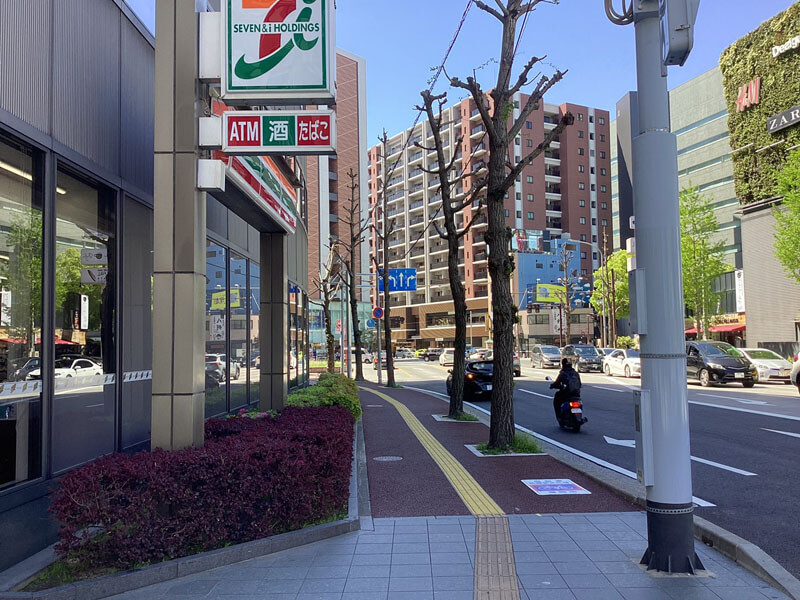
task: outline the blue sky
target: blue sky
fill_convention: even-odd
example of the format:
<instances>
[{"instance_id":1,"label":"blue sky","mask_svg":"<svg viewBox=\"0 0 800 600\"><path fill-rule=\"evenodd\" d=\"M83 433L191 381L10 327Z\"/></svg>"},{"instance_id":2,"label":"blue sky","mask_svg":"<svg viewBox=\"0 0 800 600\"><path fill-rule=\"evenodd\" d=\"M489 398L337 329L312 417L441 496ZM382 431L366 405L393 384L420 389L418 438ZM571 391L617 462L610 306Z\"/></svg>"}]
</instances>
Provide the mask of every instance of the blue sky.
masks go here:
<instances>
[{"instance_id":1,"label":"blue sky","mask_svg":"<svg viewBox=\"0 0 800 600\"><path fill-rule=\"evenodd\" d=\"M466 5L467 0L337 0L337 46L367 59L368 145L374 145L383 127L391 135L411 125L416 117L414 106L431 75L430 69L441 62ZM635 88L635 71L633 26L622 27L611 24L606 18L602 0L562 0L559 5L541 4L529 18L518 52L517 64L521 65L532 55L546 54L553 66L569 70L564 80L552 89L545 100L556 104L568 101L613 111L616 101L627 91ZM692 54L684 67L670 67L669 87L675 87L717 65L720 53L730 44L756 27L762 22L793 4L793 0L701 0ZM496 20L473 6L447 63L448 74L464 78L481 65L476 74L485 89L490 88L496 75L494 60L499 52L499 26ZM126 0L150 28L154 28L154 0ZM449 90L449 97L453 101L463 96L460 90ZM436 91L448 89L442 76Z\"/></svg>"}]
</instances>

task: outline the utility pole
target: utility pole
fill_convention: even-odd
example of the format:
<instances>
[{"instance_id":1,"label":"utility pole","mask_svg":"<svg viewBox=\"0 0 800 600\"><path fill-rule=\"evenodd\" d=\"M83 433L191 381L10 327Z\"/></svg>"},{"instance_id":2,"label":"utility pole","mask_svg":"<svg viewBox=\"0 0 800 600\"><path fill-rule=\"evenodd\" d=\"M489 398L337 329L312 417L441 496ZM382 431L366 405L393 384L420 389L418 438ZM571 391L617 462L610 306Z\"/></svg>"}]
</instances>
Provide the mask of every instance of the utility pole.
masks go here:
<instances>
[{"instance_id":1,"label":"utility pole","mask_svg":"<svg viewBox=\"0 0 800 600\"><path fill-rule=\"evenodd\" d=\"M636 261L634 298L636 323L641 345L642 380L637 429L642 436L638 451L641 457L641 477L646 488L648 547L641 561L650 569L675 573L692 573L703 567L694 549L692 488L686 375L680 242L679 202L676 137L670 131L667 65L684 63L692 47L693 25L700 0L635 0L625 14L616 14L610 0L605 0L606 11L610 19L618 24L634 23L635 30L639 121L637 135L633 140Z\"/></svg>"}]
</instances>

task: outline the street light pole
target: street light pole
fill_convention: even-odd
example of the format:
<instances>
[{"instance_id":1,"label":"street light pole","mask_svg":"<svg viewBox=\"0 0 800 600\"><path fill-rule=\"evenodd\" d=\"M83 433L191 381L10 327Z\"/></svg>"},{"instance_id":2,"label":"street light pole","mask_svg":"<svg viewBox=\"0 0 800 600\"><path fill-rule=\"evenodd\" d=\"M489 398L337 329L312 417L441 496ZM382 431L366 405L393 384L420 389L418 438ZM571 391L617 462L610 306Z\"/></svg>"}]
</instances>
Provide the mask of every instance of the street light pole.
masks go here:
<instances>
[{"instance_id":1,"label":"street light pole","mask_svg":"<svg viewBox=\"0 0 800 600\"><path fill-rule=\"evenodd\" d=\"M662 53L660 2L663 10L672 12L690 5L688 0L638 0L632 3L635 31L639 122L638 135L633 139L634 197L636 256L635 286L637 330L640 336L642 369L641 402L643 413L652 416L643 426L652 433L641 445L647 445L648 461L652 459L651 473L643 472L647 496L648 548L641 561L651 569L670 572L691 573L703 567L694 550L692 492L683 313L676 137L670 130L667 78ZM689 24L681 26L683 32L692 27L693 17L689 14ZM668 27L665 34L671 36L682 31Z\"/></svg>"}]
</instances>

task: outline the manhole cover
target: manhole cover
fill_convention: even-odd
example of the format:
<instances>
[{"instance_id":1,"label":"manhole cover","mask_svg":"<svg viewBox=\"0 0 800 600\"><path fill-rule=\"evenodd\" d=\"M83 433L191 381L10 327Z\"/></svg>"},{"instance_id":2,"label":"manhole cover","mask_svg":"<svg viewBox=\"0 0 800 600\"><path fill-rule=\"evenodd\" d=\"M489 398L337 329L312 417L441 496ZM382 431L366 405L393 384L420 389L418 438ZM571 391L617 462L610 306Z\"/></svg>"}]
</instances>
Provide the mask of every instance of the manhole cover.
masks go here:
<instances>
[{"instance_id":1,"label":"manhole cover","mask_svg":"<svg viewBox=\"0 0 800 600\"><path fill-rule=\"evenodd\" d=\"M373 460L381 462L394 462L403 460L403 458L399 456L377 456L379 457L374 457L374 459Z\"/></svg>"}]
</instances>

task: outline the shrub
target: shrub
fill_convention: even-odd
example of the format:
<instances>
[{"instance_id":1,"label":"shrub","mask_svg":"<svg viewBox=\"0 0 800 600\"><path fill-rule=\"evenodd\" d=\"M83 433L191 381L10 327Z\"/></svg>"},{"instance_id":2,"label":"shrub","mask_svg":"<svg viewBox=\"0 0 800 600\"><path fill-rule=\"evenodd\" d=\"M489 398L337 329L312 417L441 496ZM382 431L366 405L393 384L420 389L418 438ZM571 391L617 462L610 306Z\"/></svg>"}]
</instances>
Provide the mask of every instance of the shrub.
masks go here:
<instances>
[{"instance_id":1,"label":"shrub","mask_svg":"<svg viewBox=\"0 0 800 600\"><path fill-rule=\"evenodd\" d=\"M333 374L325 373L320 376L317 384L300 390L289 395L286 405L300 407L343 406L348 409L356 420L361 416L361 408L358 397L358 389L354 381L342 374Z\"/></svg>"},{"instance_id":2,"label":"shrub","mask_svg":"<svg viewBox=\"0 0 800 600\"><path fill-rule=\"evenodd\" d=\"M242 418L211 420L205 427L209 434L204 447L168 452L159 450L132 455L116 454L96 461L63 476L60 487L53 495L51 510L61 524L57 552L95 567L129 568L140 563L153 563L296 529L346 510L352 454L353 421L347 410L341 407L300 409L289 407L277 418Z\"/></svg>"}]
</instances>

